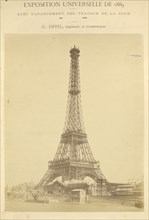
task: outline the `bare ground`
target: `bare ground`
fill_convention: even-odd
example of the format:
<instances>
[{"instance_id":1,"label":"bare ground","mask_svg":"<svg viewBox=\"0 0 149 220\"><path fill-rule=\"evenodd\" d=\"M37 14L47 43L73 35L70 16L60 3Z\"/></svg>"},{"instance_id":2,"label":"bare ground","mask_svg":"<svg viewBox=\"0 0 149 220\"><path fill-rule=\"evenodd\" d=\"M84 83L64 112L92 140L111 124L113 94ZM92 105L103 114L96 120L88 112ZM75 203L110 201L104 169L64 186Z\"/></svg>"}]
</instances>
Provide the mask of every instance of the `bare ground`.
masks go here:
<instances>
[{"instance_id":1,"label":"bare ground","mask_svg":"<svg viewBox=\"0 0 149 220\"><path fill-rule=\"evenodd\" d=\"M104 198L104 201L87 203L82 204L71 202L67 203L61 202L57 202L43 203L27 202L23 201L7 200L5 206L5 211L12 212L12 211L15 212L142 212L143 210L143 208L136 208L133 204L129 205L120 201L119 202L114 202L111 200L107 200L106 202Z\"/></svg>"}]
</instances>

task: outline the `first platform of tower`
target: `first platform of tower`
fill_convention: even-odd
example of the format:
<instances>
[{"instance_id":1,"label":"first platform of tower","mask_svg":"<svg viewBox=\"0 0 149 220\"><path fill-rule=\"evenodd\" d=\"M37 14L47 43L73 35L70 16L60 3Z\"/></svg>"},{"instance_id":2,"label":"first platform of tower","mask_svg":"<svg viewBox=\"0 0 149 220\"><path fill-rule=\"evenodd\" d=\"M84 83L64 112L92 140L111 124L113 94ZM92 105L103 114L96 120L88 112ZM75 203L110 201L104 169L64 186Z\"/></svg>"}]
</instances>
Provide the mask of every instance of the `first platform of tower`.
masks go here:
<instances>
[{"instance_id":1,"label":"first platform of tower","mask_svg":"<svg viewBox=\"0 0 149 220\"><path fill-rule=\"evenodd\" d=\"M74 55L75 57L79 57L80 50L78 49L80 48L76 48L75 44L74 46L70 51L70 55L73 59Z\"/></svg>"}]
</instances>

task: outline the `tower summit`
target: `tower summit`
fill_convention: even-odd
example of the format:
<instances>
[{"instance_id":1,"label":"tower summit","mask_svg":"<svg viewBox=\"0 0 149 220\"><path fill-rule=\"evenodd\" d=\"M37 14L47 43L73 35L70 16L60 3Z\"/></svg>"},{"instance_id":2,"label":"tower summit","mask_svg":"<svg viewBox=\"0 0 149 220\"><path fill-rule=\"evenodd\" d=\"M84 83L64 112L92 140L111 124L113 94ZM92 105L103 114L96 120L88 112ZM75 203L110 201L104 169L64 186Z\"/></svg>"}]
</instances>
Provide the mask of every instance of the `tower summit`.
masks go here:
<instances>
[{"instance_id":1,"label":"tower summit","mask_svg":"<svg viewBox=\"0 0 149 220\"><path fill-rule=\"evenodd\" d=\"M76 180L83 180L87 175L96 181L102 181L106 182L106 180L100 169L99 164L94 158L87 139L87 134L86 136L84 125L82 112L81 97L80 81L79 62L80 50L74 46L70 51L71 62L70 65L70 72L68 94L67 108L64 127L61 137L59 145L57 151L53 160L49 162L48 166L48 170L44 176L39 183L38 186L45 186L51 182L56 178L61 176L63 181L75 179Z\"/></svg>"}]
</instances>

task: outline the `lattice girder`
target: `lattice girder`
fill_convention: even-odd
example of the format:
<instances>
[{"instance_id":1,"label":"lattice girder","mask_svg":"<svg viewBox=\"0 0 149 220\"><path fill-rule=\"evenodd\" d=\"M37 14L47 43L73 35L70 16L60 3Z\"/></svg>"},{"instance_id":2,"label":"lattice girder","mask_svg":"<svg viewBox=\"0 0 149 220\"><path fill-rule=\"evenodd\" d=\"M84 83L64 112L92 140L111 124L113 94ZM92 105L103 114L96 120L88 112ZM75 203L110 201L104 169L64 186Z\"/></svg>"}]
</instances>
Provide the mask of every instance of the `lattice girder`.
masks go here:
<instances>
[{"instance_id":1,"label":"lattice girder","mask_svg":"<svg viewBox=\"0 0 149 220\"><path fill-rule=\"evenodd\" d=\"M99 180L101 180L106 183L106 179L102 173L98 165L98 162L83 162L66 160L62 160L58 162L52 161L49 162L49 169L46 174L48 174L44 180L44 181L39 183L38 185L46 186L47 184L51 182L56 178L61 176L64 182L66 180L77 179L81 179L83 180L87 175L96 181Z\"/></svg>"},{"instance_id":2,"label":"lattice girder","mask_svg":"<svg viewBox=\"0 0 149 220\"><path fill-rule=\"evenodd\" d=\"M54 158L54 162L55 161L66 159L74 160L79 161L85 161L94 162L95 160L92 153L89 145L87 139L87 135L82 133L82 134L75 132L70 132L66 134L64 134L61 136L61 140L58 149Z\"/></svg>"},{"instance_id":3,"label":"lattice girder","mask_svg":"<svg viewBox=\"0 0 149 220\"><path fill-rule=\"evenodd\" d=\"M79 62L80 50L74 46L70 51L71 62L70 69L70 73L68 93L67 108L64 127L60 142L53 161L49 161L48 170L44 176L41 180L38 185L43 186L47 184L51 181L58 175L62 176L63 180L66 180L82 178L86 175L92 176L96 180L98 179L106 181L105 177L102 173L98 164L95 160L91 150L88 142L87 137L84 126L81 101L80 77L79 68Z\"/></svg>"}]
</instances>

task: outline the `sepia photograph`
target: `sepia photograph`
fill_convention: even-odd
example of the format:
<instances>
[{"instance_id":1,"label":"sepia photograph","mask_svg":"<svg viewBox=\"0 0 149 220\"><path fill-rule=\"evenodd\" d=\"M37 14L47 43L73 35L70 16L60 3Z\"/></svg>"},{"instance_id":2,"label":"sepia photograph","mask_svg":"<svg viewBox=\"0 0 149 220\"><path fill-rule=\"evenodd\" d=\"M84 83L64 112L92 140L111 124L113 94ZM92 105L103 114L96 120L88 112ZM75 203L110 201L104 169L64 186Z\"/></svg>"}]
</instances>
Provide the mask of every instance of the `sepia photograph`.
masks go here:
<instances>
[{"instance_id":1,"label":"sepia photograph","mask_svg":"<svg viewBox=\"0 0 149 220\"><path fill-rule=\"evenodd\" d=\"M5 167L4 171L5 179L5 212L144 212L144 72L143 39L142 34L6 34L4 42L4 53L5 59L4 70L5 74L4 81L4 131Z\"/></svg>"}]
</instances>

